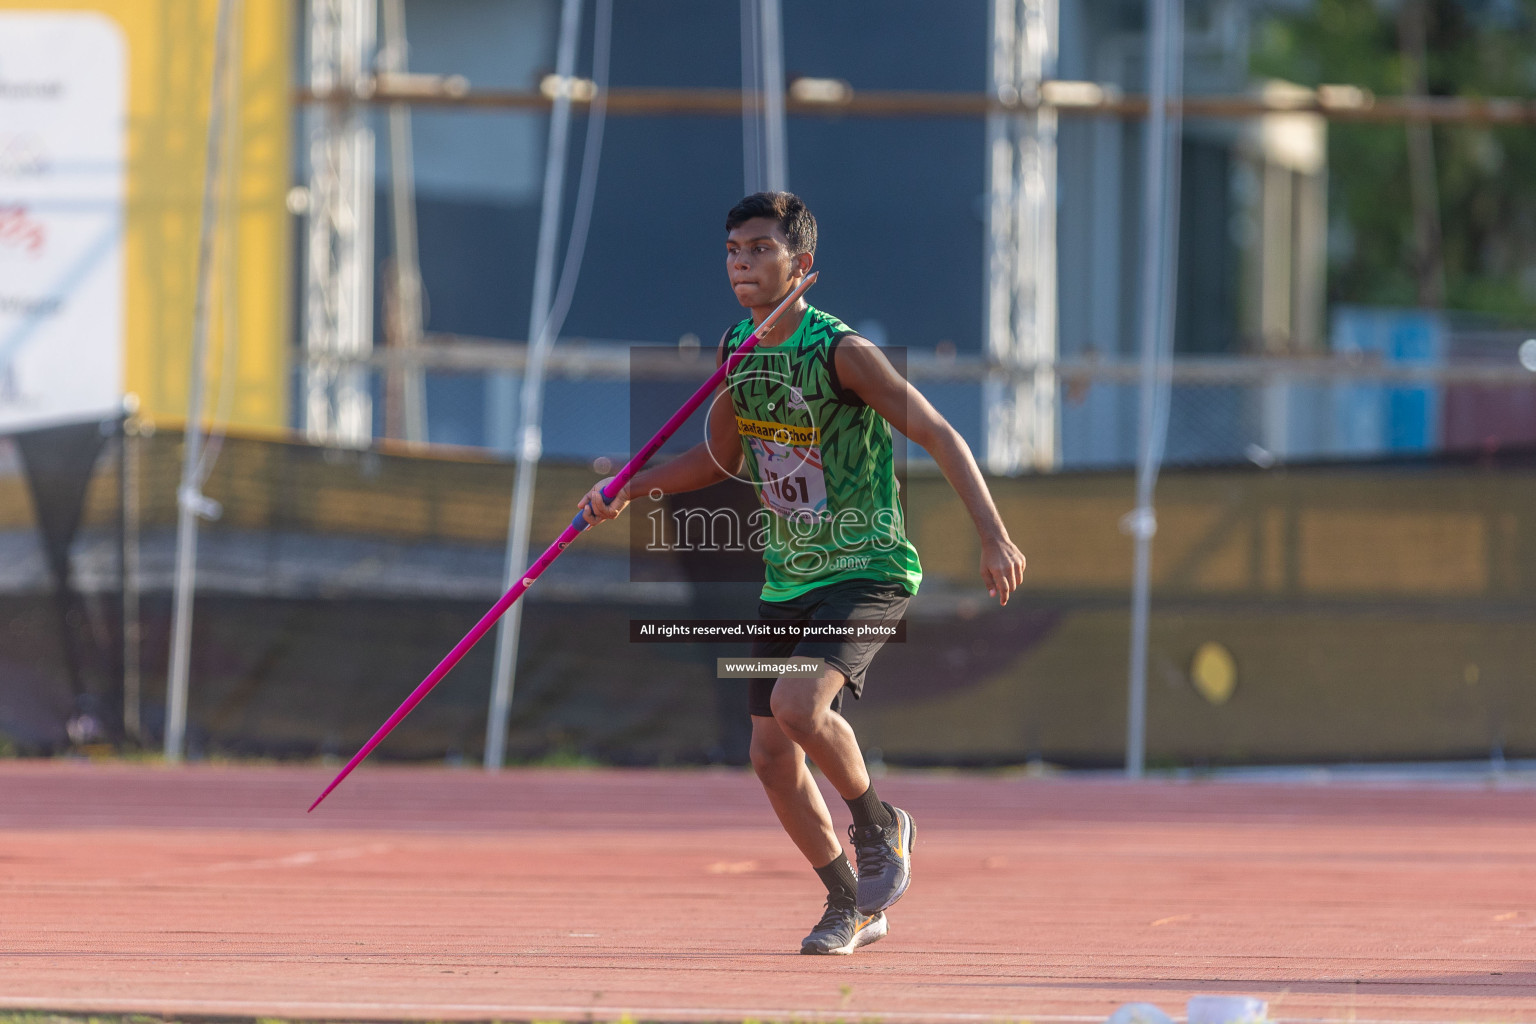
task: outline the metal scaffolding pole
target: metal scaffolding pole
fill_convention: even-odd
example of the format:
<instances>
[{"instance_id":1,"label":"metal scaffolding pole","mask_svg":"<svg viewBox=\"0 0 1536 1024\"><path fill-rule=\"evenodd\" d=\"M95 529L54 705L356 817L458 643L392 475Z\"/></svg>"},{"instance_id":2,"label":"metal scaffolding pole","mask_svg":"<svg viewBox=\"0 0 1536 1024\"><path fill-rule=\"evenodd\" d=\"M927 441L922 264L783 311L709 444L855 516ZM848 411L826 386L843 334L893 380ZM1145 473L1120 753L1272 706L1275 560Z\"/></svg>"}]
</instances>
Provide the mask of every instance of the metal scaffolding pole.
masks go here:
<instances>
[{"instance_id":1,"label":"metal scaffolding pole","mask_svg":"<svg viewBox=\"0 0 1536 1024\"><path fill-rule=\"evenodd\" d=\"M516 453L516 472L502 589L510 590L527 565L533 489L542 448L541 429L544 365L553 342L550 320L571 111L570 97L574 84L575 59L582 0L563 0L556 71L560 83L549 126L541 215L529 327L529 364L525 372L519 406L520 428ZM492 695L488 717L484 763L487 771L498 771L504 761L507 718L511 703L520 630L522 601L513 605L498 627Z\"/></svg>"},{"instance_id":2,"label":"metal scaffolding pole","mask_svg":"<svg viewBox=\"0 0 1536 1024\"><path fill-rule=\"evenodd\" d=\"M1030 111L1041 105L1070 116L1128 119L1144 119L1150 110L1147 96L1122 94L1117 88L1089 81L1049 80L1042 83L1039 98L1003 102L996 94L947 91L837 89L829 94L790 94L785 101L786 114L825 118L970 118ZM1423 121L1435 124L1536 125L1536 102L1521 97L1379 96L1357 86L1326 84L1281 98L1249 95L1198 95L1185 97L1180 107L1183 118L1246 119L1276 113L1314 113L1331 120L1356 123L1395 123ZM442 81L412 74L407 81L379 79L373 92L363 97L308 88L295 89L294 100L299 106L352 101L363 105L404 103L477 111L549 111L554 101L541 90L471 89L453 86L456 75ZM608 97L609 113L615 116L736 116L743 106L739 89L636 87L610 90ZM587 101L579 95L573 98L578 107Z\"/></svg>"},{"instance_id":3,"label":"metal scaffolding pole","mask_svg":"<svg viewBox=\"0 0 1536 1024\"><path fill-rule=\"evenodd\" d=\"M305 433L315 443L364 448L372 439L372 402L367 373L354 365L340 366L337 357L369 353L372 349L375 164L374 138L364 103L325 103L316 113L310 136L305 343L306 352ZM310 89L317 94L365 97L374 89L372 62L376 31L375 0L310 0L308 33Z\"/></svg>"},{"instance_id":4,"label":"metal scaffolding pole","mask_svg":"<svg viewBox=\"0 0 1536 1024\"><path fill-rule=\"evenodd\" d=\"M234 29L236 0L220 0L217 12L210 107L200 229L189 388L181 480L177 492L178 513L170 671L167 686L167 716L163 751L167 761L177 763L184 757L197 541L197 519L210 505L200 491L199 471L202 452L202 420L204 405L213 244L217 224L219 179L221 172L226 106L226 79L231 73L230 37Z\"/></svg>"},{"instance_id":5,"label":"metal scaffolding pole","mask_svg":"<svg viewBox=\"0 0 1536 1024\"><path fill-rule=\"evenodd\" d=\"M1141 358L1136 507L1121 523L1135 541L1129 668L1126 773L1129 778L1141 778L1145 765L1146 680L1152 539L1157 529L1154 493L1166 439L1171 391L1171 359L1176 308L1180 163L1180 123L1177 101L1183 90L1183 0L1151 0L1148 60L1151 109L1146 132L1141 285ZM1171 91L1175 100L1171 117L1167 100Z\"/></svg>"},{"instance_id":6,"label":"metal scaffolding pole","mask_svg":"<svg viewBox=\"0 0 1536 1024\"><path fill-rule=\"evenodd\" d=\"M1056 107L1041 102L1043 84L1054 74L1057 48L1058 0L993 0L991 11L992 45L989 64L993 101L1016 109L987 115L987 164L988 186L985 317L987 354L1001 367L1053 364L1057 354L1056 269ZM1049 470L1058 460L1057 380L1047 369L1026 382L998 373L983 384L985 445L984 460L990 472L1012 474L1028 469Z\"/></svg>"}]
</instances>

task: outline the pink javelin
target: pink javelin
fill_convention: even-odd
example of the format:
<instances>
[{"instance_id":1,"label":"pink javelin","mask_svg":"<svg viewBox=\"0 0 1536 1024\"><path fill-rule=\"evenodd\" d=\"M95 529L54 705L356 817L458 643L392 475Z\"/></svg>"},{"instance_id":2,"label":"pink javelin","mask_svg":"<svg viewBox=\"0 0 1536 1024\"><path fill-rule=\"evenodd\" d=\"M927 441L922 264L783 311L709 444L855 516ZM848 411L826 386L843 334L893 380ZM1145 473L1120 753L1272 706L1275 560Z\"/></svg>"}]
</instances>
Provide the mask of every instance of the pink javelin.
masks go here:
<instances>
[{"instance_id":1,"label":"pink javelin","mask_svg":"<svg viewBox=\"0 0 1536 1024\"><path fill-rule=\"evenodd\" d=\"M349 761L308 809L312 812L427 695L539 577L576 536L591 526L579 511L570 524L417 687ZM656 434L615 476L603 493L605 501L611 501L638 471L643 467L759 341L760 333L769 328L814 282L819 274L813 272L806 277L742 344L666 422Z\"/></svg>"}]
</instances>

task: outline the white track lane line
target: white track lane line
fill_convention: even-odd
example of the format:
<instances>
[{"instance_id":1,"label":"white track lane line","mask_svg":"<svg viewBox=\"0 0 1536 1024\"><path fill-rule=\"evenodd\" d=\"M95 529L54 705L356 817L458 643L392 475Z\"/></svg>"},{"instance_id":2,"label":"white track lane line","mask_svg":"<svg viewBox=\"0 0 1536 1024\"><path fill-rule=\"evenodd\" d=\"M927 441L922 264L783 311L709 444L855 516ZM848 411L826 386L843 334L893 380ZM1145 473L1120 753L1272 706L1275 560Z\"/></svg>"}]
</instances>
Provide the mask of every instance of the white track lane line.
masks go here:
<instances>
[{"instance_id":1,"label":"white track lane line","mask_svg":"<svg viewBox=\"0 0 1536 1024\"><path fill-rule=\"evenodd\" d=\"M216 1013L256 1017L287 1016L316 1018L324 1016L355 1020L441 1019L449 1015L495 1019L549 1015L579 1015L590 1020L612 1020L627 1016L640 1019L752 1020L766 1017L802 1021L859 1019L888 1022L959 1021L1028 1021L1032 1024L1102 1024L1103 1015L1046 1015L1022 1013L887 1012L869 1009L828 1011L760 1008L604 1006L593 1005L324 1002L176 999L102 1000L0 995L0 1008L14 1010L127 1014L172 1011ZM1445 1020L1370 1018L1310 1018L1274 1017L1269 1024L1464 1024L1474 1016ZM1172 1018L1176 1023L1187 1019L1179 1016Z\"/></svg>"}]
</instances>

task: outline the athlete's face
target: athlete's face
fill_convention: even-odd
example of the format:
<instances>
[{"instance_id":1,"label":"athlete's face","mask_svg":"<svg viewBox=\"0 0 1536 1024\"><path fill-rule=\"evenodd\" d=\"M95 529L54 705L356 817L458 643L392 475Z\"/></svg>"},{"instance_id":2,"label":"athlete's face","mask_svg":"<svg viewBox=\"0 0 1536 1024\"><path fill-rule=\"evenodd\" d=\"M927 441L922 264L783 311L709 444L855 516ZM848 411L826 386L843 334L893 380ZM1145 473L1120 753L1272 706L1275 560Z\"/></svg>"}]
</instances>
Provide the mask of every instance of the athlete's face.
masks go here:
<instances>
[{"instance_id":1,"label":"athlete's face","mask_svg":"<svg viewBox=\"0 0 1536 1024\"><path fill-rule=\"evenodd\" d=\"M809 270L813 261L811 254L792 255L788 241L776 218L758 217L746 221L728 233L726 243L728 276L738 301L742 306L759 308L778 304Z\"/></svg>"}]
</instances>

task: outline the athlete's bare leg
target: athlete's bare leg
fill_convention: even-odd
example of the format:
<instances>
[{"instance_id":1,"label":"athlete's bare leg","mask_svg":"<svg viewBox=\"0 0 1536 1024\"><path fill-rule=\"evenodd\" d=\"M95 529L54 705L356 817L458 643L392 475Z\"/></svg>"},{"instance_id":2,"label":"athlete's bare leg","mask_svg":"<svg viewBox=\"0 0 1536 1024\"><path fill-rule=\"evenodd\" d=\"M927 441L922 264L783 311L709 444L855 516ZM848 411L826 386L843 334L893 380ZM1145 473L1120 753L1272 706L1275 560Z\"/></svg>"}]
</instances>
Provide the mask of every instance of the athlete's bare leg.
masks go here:
<instances>
[{"instance_id":1,"label":"athlete's bare leg","mask_svg":"<svg viewBox=\"0 0 1536 1024\"><path fill-rule=\"evenodd\" d=\"M786 735L802 748L845 800L857 798L869 788L870 782L856 736L847 721L829 706L846 681L844 675L836 669L829 667L815 679L782 677L776 681L770 701L775 720Z\"/></svg>"},{"instance_id":2,"label":"athlete's bare leg","mask_svg":"<svg viewBox=\"0 0 1536 1024\"><path fill-rule=\"evenodd\" d=\"M780 678L775 685L770 703L775 717L752 717L751 755L753 766L785 831L813 866L820 868L843 853L828 810L804 759L807 753L844 799L860 796L869 788L869 781L854 733L846 721L829 707L833 698L845 682L842 673L830 668L817 679Z\"/></svg>"},{"instance_id":3,"label":"athlete's bare leg","mask_svg":"<svg viewBox=\"0 0 1536 1024\"><path fill-rule=\"evenodd\" d=\"M820 867L831 862L842 853L829 812L814 779L806 765L802 748L790 740L771 717L753 716L750 755L755 771L783 828L813 867Z\"/></svg>"}]
</instances>

